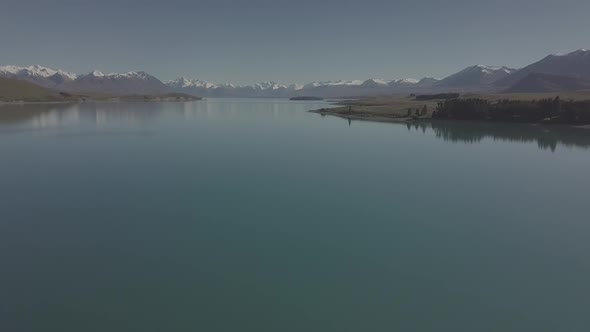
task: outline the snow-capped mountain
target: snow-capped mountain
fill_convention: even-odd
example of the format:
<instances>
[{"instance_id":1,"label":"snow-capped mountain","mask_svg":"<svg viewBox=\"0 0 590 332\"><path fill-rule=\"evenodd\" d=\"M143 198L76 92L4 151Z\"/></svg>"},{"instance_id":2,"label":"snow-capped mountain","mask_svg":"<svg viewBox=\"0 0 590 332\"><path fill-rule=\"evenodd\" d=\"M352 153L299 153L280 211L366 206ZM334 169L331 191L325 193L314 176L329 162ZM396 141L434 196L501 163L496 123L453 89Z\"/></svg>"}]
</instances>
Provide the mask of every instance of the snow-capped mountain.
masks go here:
<instances>
[{"instance_id":1,"label":"snow-capped mountain","mask_svg":"<svg viewBox=\"0 0 590 332\"><path fill-rule=\"evenodd\" d=\"M77 75L73 73L68 72L61 70L57 70L37 65L27 67L11 66L6 66L0 67L0 75L5 76L13 75L16 76L39 77L47 78L52 76L56 74L66 77L72 80L76 79Z\"/></svg>"},{"instance_id":2,"label":"snow-capped mountain","mask_svg":"<svg viewBox=\"0 0 590 332\"><path fill-rule=\"evenodd\" d=\"M369 79L365 81L360 85L360 86L364 88L384 88L388 86L391 81L382 79Z\"/></svg>"},{"instance_id":3,"label":"snow-capped mountain","mask_svg":"<svg viewBox=\"0 0 590 332\"><path fill-rule=\"evenodd\" d=\"M263 82L256 84L253 86L255 90L262 90L260 91L268 90L272 90L287 89L287 86L283 85L277 83L272 81L267 81L269 82Z\"/></svg>"},{"instance_id":4,"label":"snow-capped mountain","mask_svg":"<svg viewBox=\"0 0 590 332\"><path fill-rule=\"evenodd\" d=\"M181 77L175 80L167 81L166 85L176 92L182 92L200 96L221 97L275 97L280 98L298 96L306 96L337 97L371 95L385 95L395 93L410 93L417 89L427 88L439 80L431 78L426 78L419 80L409 78L393 80L371 78L367 80L352 80L318 81L303 85L297 84L286 85L271 81L250 85L244 85L240 86L224 84L216 84L200 80L193 80Z\"/></svg>"},{"instance_id":5,"label":"snow-capped mountain","mask_svg":"<svg viewBox=\"0 0 590 332\"><path fill-rule=\"evenodd\" d=\"M213 97L289 97L296 91L303 87L297 84L285 85L271 81L259 83L252 85L216 84L201 80L189 79L182 77L165 83L170 89L176 92L186 93L198 96Z\"/></svg>"},{"instance_id":6,"label":"snow-capped mountain","mask_svg":"<svg viewBox=\"0 0 590 332\"><path fill-rule=\"evenodd\" d=\"M105 74L97 70L85 75L79 75L59 69L54 69L36 65L27 67L11 66L6 66L0 67L0 77L11 78L27 81L34 83L40 86L62 91L94 93L105 94L145 94L164 93L170 91L169 87L165 85L156 78L142 71L138 72L116 73Z\"/></svg>"},{"instance_id":7,"label":"snow-capped mountain","mask_svg":"<svg viewBox=\"0 0 590 332\"><path fill-rule=\"evenodd\" d=\"M189 80L183 77L182 77L175 80L170 81L166 81L165 84L172 88L182 89L183 88L204 88L209 89L218 87L219 86L202 80Z\"/></svg>"},{"instance_id":8,"label":"snow-capped mountain","mask_svg":"<svg viewBox=\"0 0 590 332\"><path fill-rule=\"evenodd\" d=\"M319 87L338 86L360 86L364 82L360 80L354 80L346 81L342 80L338 80L336 81L326 81L312 82L304 85L302 89L310 89Z\"/></svg>"},{"instance_id":9,"label":"snow-capped mountain","mask_svg":"<svg viewBox=\"0 0 590 332\"><path fill-rule=\"evenodd\" d=\"M421 81L411 78L407 78L403 79L395 80L389 82L388 85L392 86L397 85L414 85L419 83Z\"/></svg>"},{"instance_id":10,"label":"snow-capped mountain","mask_svg":"<svg viewBox=\"0 0 590 332\"><path fill-rule=\"evenodd\" d=\"M462 88L480 88L484 86L489 86L495 82L508 76L516 71L516 69L503 66L496 66L476 65L464 69L457 73L449 76L436 83L436 85L441 87Z\"/></svg>"},{"instance_id":11,"label":"snow-capped mountain","mask_svg":"<svg viewBox=\"0 0 590 332\"><path fill-rule=\"evenodd\" d=\"M360 80L340 81L335 81L313 82L306 85L303 87L306 89L317 87L336 86L355 86L368 88L375 87L382 88L387 86L406 85L412 85L420 83L418 80L410 78L391 80L372 78L364 81Z\"/></svg>"},{"instance_id":12,"label":"snow-capped mountain","mask_svg":"<svg viewBox=\"0 0 590 332\"><path fill-rule=\"evenodd\" d=\"M576 86L585 86L585 81L590 81L590 49L581 49L570 53L550 55L537 62L518 70L509 67L477 65L466 68L441 80L429 76L418 80L410 78L389 80L383 79L317 81L305 84L283 84L271 81L248 85L220 84L194 79L181 78L163 83L155 77L143 71L107 74L96 70L84 75L79 75L63 70L49 68L37 65L27 67L11 66L0 67L0 77L24 80L58 91L64 91L103 94L158 94L170 92L181 92L202 97L270 97L279 98L303 96L314 96L328 98L410 94L458 91L506 91L518 82L528 77L518 88L529 84L534 91L539 85L546 89L569 89ZM557 76L581 79L584 84L573 84L571 80ZM546 74L533 76L530 74Z\"/></svg>"},{"instance_id":13,"label":"snow-capped mountain","mask_svg":"<svg viewBox=\"0 0 590 332\"><path fill-rule=\"evenodd\" d=\"M54 87L67 82L75 80L78 76L76 74L61 70L58 70L37 65L27 67L11 66L6 66L0 67L0 77L11 78L28 81L44 87Z\"/></svg>"},{"instance_id":14,"label":"snow-capped mountain","mask_svg":"<svg viewBox=\"0 0 590 332\"><path fill-rule=\"evenodd\" d=\"M318 81L305 84L293 84L287 85L271 81L248 85L218 84L196 79L189 79L182 77L164 83L145 72L107 73L96 70L84 75L79 75L62 70L48 68L36 65L28 67L6 66L0 68L0 77L15 78L32 82L55 90L82 93L109 94L159 94L174 91L205 97L273 97L280 98L309 95L325 97L348 97L368 95L380 95L413 93L432 88L436 85L437 79L425 78L418 81L411 78L391 80L373 78L365 80L352 80ZM481 67L483 73L487 74L493 67Z\"/></svg>"},{"instance_id":15,"label":"snow-capped mountain","mask_svg":"<svg viewBox=\"0 0 590 332\"><path fill-rule=\"evenodd\" d=\"M84 77L90 77L110 79L127 79L144 80L148 80L156 78L142 71L137 72L133 71L122 73L113 73L105 74L97 70L95 70L86 75L80 75L79 78Z\"/></svg>"},{"instance_id":16,"label":"snow-capped mountain","mask_svg":"<svg viewBox=\"0 0 590 332\"><path fill-rule=\"evenodd\" d=\"M299 84L292 84L288 86L287 89L294 91L300 90L304 88L302 87L305 85Z\"/></svg>"}]
</instances>

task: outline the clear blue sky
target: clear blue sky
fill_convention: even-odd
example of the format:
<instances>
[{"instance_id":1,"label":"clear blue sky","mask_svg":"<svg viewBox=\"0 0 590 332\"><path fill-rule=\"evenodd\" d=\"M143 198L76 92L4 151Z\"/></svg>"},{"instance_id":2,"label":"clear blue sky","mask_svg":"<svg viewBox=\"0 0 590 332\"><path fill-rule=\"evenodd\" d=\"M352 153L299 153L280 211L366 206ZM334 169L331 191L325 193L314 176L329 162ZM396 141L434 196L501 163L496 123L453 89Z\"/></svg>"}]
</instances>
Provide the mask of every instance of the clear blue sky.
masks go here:
<instances>
[{"instance_id":1,"label":"clear blue sky","mask_svg":"<svg viewBox=\"0 0 590 332\"><path fill-rule=\"evenodd\" d=\"M248 1L214 0L197 1L179 0L158 1L146 0L3 0L0 6L0 63L21 65L40 64L81 73L97 69L108 72L144 70L164 80L183 76L218 82L249 83L271 80L287 83L296 82L303 83L316 80L419 77L428 76L442 77L473 64L524 66L548 54L590 47L590 0L445 0L369 0L287 1L252 0Z\"/></svg>"}]
</instances>

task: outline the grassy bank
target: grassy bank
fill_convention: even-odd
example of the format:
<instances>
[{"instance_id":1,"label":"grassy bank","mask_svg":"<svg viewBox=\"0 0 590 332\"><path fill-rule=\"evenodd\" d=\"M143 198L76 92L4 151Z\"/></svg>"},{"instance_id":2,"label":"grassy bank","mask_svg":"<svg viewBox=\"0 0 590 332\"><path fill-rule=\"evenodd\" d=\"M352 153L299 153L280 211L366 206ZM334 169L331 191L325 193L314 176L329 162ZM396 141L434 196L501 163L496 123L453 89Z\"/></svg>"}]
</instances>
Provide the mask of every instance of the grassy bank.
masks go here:
<instances>
[{"instance_id":1,"label":"grassy bank","mask_svg":"<svg viewBox=\"0 0 590 332\"><path fill-rule=\"evenodd\" d=\"M406 97L388 97L366 98L355 100L345 101L337 103L338 107L313 110L311 112L327 115L339 116L345 118L357 120L365 120L389 122L405 122L420 119L427 119L431 117L437 105L437 100L419 101L413 96Z\"/></svg>"},{"instance_id":2,"label":"grassy bank","mask_svg":"<svg viewBox=\"0 0 590 332\"><path fill-rule=\"evenodd\" d=\"M424 96L413 96L367 98L337 103L337 107L310 111L324 115L332 115L354 120L362 120L388 122L409 122L440 118L451 120L466 120L541 123L556 123L584 125L590 123L590 92L568 92L570 93L552 94L466 94L457 98L435 99L442 95Z\"/></svg>"}]
</instances>

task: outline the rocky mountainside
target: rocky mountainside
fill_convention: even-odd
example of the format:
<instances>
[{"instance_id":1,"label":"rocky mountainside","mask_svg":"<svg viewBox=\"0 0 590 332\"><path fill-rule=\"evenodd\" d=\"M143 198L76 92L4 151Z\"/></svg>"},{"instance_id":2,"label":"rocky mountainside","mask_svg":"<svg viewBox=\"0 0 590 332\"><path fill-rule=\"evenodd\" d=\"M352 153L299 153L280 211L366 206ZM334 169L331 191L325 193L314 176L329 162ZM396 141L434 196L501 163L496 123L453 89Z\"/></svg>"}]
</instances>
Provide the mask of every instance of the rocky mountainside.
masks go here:
<instances>
[{"instance_id":1,"label":"rocky mountainside","mask_svg":"<svg viewBox=\"0 0 590 332\"><path fill-rule=\"evenodd\" d=\"M511 87L504 91L510 93L529 93L552 92L574 91L585 90L590 90L590 80L574 77L540 73L530 73Z\"/></svg>"},{"instance_id":2,"label":"rocky mountainside","mask_svg":"<svg viewBox=\"0 0 590 332\"><path fill-rule=\"evenodd\" d=\"M590 50L584 49L565 54L550 55L537 62L536 62L521 69L503 79L496 81L495 85L502 87L510 87L528 75L533 73L548 74L563 76L569 76L584 79L590 79Z\"/></svg>"}]
</instances>

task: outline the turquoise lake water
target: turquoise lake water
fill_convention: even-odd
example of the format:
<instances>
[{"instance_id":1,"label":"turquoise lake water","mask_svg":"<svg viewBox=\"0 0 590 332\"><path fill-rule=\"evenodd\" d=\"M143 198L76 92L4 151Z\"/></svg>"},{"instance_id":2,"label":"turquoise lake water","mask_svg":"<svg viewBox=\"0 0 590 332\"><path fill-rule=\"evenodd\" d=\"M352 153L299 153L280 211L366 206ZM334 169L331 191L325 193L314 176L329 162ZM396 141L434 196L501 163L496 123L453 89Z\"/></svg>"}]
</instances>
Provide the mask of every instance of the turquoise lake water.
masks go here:
<instances>
[{"instance_id":1,"label":"turquoise lake water","mask_svg":"<svg viewBox=\"0 0 590 332\"><path fill-rule=\"evenodd\" d=\"M327 105L323 103L254 99L212 99L191 103L155 103L0 106L0 331L258 331L590 331L590 130L554 127L438 122L421 126L353 121L306 112Z\"/></svg>"}]
</instances>

